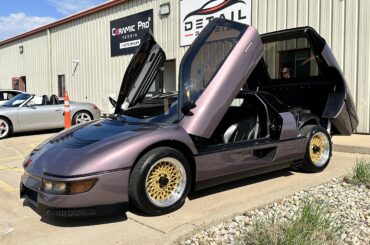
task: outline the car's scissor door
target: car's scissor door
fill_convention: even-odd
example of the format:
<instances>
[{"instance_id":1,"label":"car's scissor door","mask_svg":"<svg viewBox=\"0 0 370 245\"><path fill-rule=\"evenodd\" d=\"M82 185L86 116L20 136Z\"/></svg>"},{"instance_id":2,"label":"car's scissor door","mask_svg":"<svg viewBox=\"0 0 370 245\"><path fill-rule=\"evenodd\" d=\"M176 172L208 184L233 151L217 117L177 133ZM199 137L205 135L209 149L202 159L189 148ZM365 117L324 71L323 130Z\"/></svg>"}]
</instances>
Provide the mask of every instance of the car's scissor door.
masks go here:
<instances>
[{"instance_id":1,"label":"car's scissor door","mask_svg":"<svg viewBox=\"0 0 370 245\"><path fill-rule=\"evenodd\" d=\"M146 32L148 33L141 39L141 43L138 49L127 68L123 79L116 106L115 114L116 114L143 101L149 89L163 64L166 59L165 54L161 48L156 42L150 32Z\"/></svg>"},{"instance_id":2,"label":"car's scissor door","mask_svg":"<svg viewBox=\"0 0 370 245\"><path fill-rule=\"evenodd\" d=\"M328 83L334 83L334 87L327 96L322 95L315 99L315 108L318 108L321 103L325 105L322 113L317 114L324 119L329 119L336 129L335 132L344 135L352 134L356 130L358 123L358 118L355 105L352 98L348 85L340 67L332 51L325 41L313 28L307 26L297 28L284 30L268 33L261 35L262 43L267 47L266 56L275 57L271 55L275 51L286 55L307 49L312 53L311 57L305 58L298 67L301 72L305 69L310 72L306 78L303 71L298 76L298 70L295 63L287 62L292 67L284 67L289 70L294 66L293 73L300 83L305 77L307 81L317 79L317 84L310 89L320 88L319 85L321 83L323 87ZM295 93L294 95L299 98L300 107L304 103L308 103L305 97ZM272 70L276 61L270 58L270 62L266 60L267 67ZM291 73L289 76L282 79L288 79L290 86L295 82ZM277 84L274 78L269 86L274 88ZM311 95L307 90L301 94ZM275 47L284 46L277 51ZM296 103L296 97L292 99ZM278 59L283 60L283 56ZM292 105L295 103L287 103Z\"/></svg>"},{"instance_id":3,"label":"car's scissor door","mask_svg":"<svg viewBox=\"0 0 370 245\"><path fill-rule=\"evenodd\" d=\"M182 61L180 69L180 106L184 114L180 116L180 124L189 134L207 138L210 137L229 107L231 103L245 83L252 72L263 55L263 46L258 32L252 27L235 22L222 19L215 19L207 26L197 38L188 50ZM197 106L187 113L184 109L190 103Z\"/></svg>"}]
</instances>

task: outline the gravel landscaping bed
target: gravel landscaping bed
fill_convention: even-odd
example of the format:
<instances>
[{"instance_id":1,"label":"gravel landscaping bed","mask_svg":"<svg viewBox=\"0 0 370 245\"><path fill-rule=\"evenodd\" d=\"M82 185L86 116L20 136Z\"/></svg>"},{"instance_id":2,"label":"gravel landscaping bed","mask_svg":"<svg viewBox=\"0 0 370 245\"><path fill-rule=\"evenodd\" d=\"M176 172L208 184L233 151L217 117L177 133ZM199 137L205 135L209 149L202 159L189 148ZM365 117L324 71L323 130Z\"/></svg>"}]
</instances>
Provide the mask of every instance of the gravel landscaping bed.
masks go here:
<instances>
[{"instance_id":1,"label":"gravel landscaping bed","mask_svg":"<svg viewBox=\"0 0 370 245\"><path fill-rule=\"evenodd\" d=\"M338 227L337 233L332 240L327 240L321 244L370 244L370 189L368 185L357 183L352 183L349 179L337 178L330 182L295 194L291 197L285 198L268 206L246 212L242 215L234 217L233 219L200 231L196 234L186 240L182 241L181 244L253 244L256 242L250 242L248 235L254 229L258 228L258 224L269 222L284 224L295 219L297 213L304 203L311 202L319 203L332 222L326 226L334 227ZM309 242L306 244L313 244Z\"/></svg>"}]
</instances>

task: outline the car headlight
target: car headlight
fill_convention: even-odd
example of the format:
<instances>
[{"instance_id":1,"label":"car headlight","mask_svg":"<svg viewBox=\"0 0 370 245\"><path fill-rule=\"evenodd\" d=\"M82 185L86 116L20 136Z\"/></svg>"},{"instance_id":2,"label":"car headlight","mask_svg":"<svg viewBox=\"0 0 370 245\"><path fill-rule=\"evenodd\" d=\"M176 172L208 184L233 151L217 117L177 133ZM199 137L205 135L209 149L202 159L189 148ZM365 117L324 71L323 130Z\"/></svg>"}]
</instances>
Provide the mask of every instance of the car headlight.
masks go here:
<instances>
[{"instance_id":1,"label":"car headlight","mask_svg":"<svg viewBox=\"0 0 370 245\"><path fill-rule=\"evenodd\" d=\"M42 179L42 184L40 188L41 191L49 194L60 195L70 195L82 193L89 191L95 184L97 180L98 179L91 179L75 181L66 182L62 181L55 181L46 179Z\"/></svg>"}]
</instances>

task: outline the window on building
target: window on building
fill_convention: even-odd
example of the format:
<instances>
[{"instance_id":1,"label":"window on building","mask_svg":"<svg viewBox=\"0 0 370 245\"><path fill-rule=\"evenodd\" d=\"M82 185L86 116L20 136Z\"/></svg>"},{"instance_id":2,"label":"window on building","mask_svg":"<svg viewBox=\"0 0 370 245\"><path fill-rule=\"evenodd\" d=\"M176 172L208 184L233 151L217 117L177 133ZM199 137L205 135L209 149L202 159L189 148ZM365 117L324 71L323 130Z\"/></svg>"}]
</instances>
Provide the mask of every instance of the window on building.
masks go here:
<instances>
[{"instance_id":1,"label":"window on building","mask_svg":"<svg viewBox=\"0 0 370 245\"><path fill-rule=\"evenodd\" d=\"M12 89L16 90L20 90L21 91L26 92L26 76L22 76L20 77L16 77L12 78Z\"/></svg>"},{"instance_id":2,"label":"window on building","mask_svg":"<svg viewBox=\"0 0 370 245\"><path fill-rule=\"evenodd\" d=\"M318 76L319 71L317 63L314 55L311 49L309 42L304 38L299 38L295 39L273 42L264 44L265 51L264 55L264 59L269 73L272 79L277 79L298 78L314 76Z\"/></svg>"},{"instance_id":3,"label":"window on building","mask_svg":"<svg viewBox=\"0 0 370 245\"><path fill-rule=\"evenodd\" d=\"M66 90L65 81L65 75L58 75L58 97L62 97L64 96L65 88Z\"/></svg>"},{"instance_id":4,"label":"window on building","mask_svg":"<svg viewBox=\"0 0 370 245\"><path fill-rule=\"evenodd\" d=\"M308 62L311 54L310 49L299 49L295 50L281 51L279 55L280 59L279 65L280 75L282 79L286 76L295 77L309 77L310 75L310 62Z\"/></svg>"},{"instance_id":5,"label":"window on building","mask_svg":"<svg viewBox=\"0 0 370 245\"><path fill-rule=\"evenodd\" d=\"M169 60L164 63L163 67L158 74L155 81L152 85L149 91L151 95L152 94L162 93L171 92L176 92L177 88L176 87L176 61L174 60Z\"/></svg>"}]
</instances>

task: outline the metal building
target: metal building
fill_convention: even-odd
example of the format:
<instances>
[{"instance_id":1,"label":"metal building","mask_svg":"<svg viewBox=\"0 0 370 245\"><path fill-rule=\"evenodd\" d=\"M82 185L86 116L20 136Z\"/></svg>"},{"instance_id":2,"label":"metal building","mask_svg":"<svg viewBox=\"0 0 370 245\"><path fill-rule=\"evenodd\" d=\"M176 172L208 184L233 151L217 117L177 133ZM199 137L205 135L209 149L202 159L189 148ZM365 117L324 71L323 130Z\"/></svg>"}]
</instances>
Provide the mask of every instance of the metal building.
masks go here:
<instances>
[{"instance_id":1,"label":"metal building","mask_svg":"<svg viewBox=\"0 0 370 245\"><path fill-rule=\"evenodd\" d=\"M114 0L37 29L0 42L0 88L19 88L24 86L27 92L39 94L61 94L66 87L72 100L94 102L104 111L108 111L108 96L115 96L118 91L124 72L132 56L131 47L136 45L131 37L137 34L124 34L130 31L130 22L142 22L144 27L151 28L157 41L166 52L167 62L156 86L163 88L168 91L177 89L178 68L187 45L200 29L204 27L210 16L230 18L253 25L262 33L288 28L308 25L313 27L327 40L343 70L356 104L360 120L358 132L370 134L370 15L370 1L366 0L254 0L232 1L217 0L211 1L200 0ZM190 23L184 20L201 6L206 4L210 5L213 12L207 15L203 12ZM114 40L116 36L129 39L113 51ZM231 6L225 5L226 2L235 2ZM194 33L183 33L192 28Z\"/></svg>"}]
</instances>

